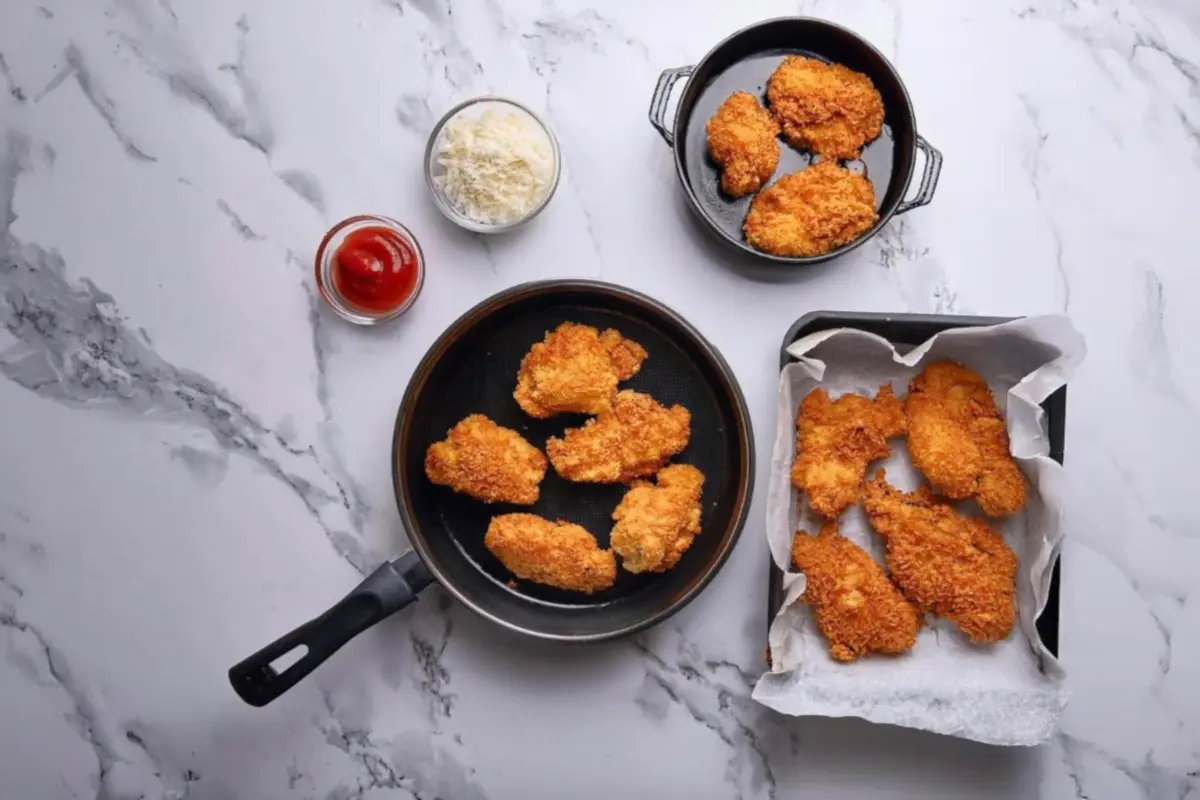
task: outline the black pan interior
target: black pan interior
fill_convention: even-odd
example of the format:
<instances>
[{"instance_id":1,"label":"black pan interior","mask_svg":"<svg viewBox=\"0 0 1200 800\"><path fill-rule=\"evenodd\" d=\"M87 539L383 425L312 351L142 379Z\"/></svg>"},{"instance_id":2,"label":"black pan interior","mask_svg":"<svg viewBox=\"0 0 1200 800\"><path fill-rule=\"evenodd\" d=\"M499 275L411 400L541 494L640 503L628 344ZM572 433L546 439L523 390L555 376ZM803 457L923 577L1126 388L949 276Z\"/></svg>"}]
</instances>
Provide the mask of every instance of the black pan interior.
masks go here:
<instances>
[{"instance_id":1,"label":"black pan interior","mask_svg":"<svg viewBox=\"0 0 1200 800\"><path fill-rule=\"evenodd\" d=\"M737 389L707 345L654 307L627 296L585 287L528 294L493 308L444 348L413 401L399 438L398 480L414 516L409 535L424 542L428 564L465 600L510 626L552 636L599 637L641 625L674 603L721 562L738 531L748 494L748 425ZM515 579L482 544L491 516L520 510L581 524L607 547L612 512L623 495L625 487L569 483L549 469L534 507L484 504L431 483L423 472L425 449L467 414L482 412L501 425L518 431L543 452L546 439L587 420L574 414L539 421L524 415L512 397L519 365L528 348L565 320L614 329L644 345L649 355L639 374L621 386L650 394L665 405L681 403L692 413L692 436L687 449L674 461L694 465L705 473L702 532L674 570L658 575L634 575L619 569L617 583L609 590L588 596Z\"/></svg>"},{"instance_id":2,"label":"black pan interior","mask_svg":"<svg viewBox=\"0 0 1200 800\"><path fill-rule=\"evenodd\" d=\"M729 95L740 90L756 95L765 106L767 80L786 55L802 55L845 66L869 76L883 97L885 116L883 135L865 147L861 159L843 162L848 168L864 173L873 186L881 221L859 239L865 239L883 224L904 196L914 168L915 128L909 97L896 74L883 56L843 28L816 20L798 18L775 20L744 30L717 46L696 69L680 98L676 136L676 157L682 177L700 212L706 216L718 232L736 244L757 253L745 243L742 229L753 195L731 200L719 188L720 170L708 155L705 125ZM807 152L792 147L780 136L780 162L771 183L788 174L805 169L812 159ZM807 259L781 259L800 262Z\"/></svg>"}]
</instances>

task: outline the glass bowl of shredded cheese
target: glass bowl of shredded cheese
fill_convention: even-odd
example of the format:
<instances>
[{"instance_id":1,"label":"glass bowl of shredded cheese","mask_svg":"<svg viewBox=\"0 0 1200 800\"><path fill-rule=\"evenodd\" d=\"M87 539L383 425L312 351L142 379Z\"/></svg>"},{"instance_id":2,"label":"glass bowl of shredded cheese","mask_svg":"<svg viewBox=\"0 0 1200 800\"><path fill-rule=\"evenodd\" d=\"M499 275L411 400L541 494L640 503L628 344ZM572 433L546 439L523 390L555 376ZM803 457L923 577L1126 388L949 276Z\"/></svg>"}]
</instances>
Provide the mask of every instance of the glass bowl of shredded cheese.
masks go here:
<instances>
[{"instance_id":1,"label":"glass bowl of shredded cheese","mask_svg":"<svg viewBox=\"0 0 1200 800\"><path fill-rule=\"evenodd\" d=\"M496 233L511 230L533 218L548 204L556 189L560 173L560 150L553 132L535 113L519 103L495 96L485 96L472 99L455 106L438 122L430 136L425 155L426 180L436 204L445 216L465 229L481 233Z\"/></svg>"}]
</instances>

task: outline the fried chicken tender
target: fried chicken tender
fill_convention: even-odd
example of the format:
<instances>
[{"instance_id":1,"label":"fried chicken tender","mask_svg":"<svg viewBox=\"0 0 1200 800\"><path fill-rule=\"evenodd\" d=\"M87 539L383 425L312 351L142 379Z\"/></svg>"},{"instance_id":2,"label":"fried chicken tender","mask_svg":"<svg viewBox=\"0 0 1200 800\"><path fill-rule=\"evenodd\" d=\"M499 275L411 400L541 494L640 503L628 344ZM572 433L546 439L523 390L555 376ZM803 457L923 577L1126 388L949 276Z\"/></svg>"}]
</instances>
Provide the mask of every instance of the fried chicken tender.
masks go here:
<instances>
[{"instance_id":1,"label":"fried chicken tender","mask_svg":"<svg viewBox=\"0 0 1200 800\"><path fill-rule=\"evenodd\" d=\"M870 183L865 177L853 173L833 161L822 161L803 170L783 177L754 197L743 226L747 241L757 249L783 257L808 257L823 254L854 241L877 222L874 192Z\"/></svg>"},{"instance_id":2,"label":"fried chicken tender","mask_svg":"<svg viewBox=\"0 0 1200 800\"><path fill-rule=\"evenodd\" d=\"M1027 489L1025 479L1010 452L1009 440L1004 421L987 384L980 376L958 363L939 362L929 365L911 381L906 406L909 421L908 448L914 464L940 493L952 499L963 499L974 496L983 512L992 518L1013 514L1025 504Z\"/></svg>"},{"instance_id":3,"label":"fried chicken tender","mask_svg":"<svg viewBox=\"0 0 1200 800\"><path fill-rule=\"evenodd\" d=\"M566 430L562 438L550 437L546 443L547 454L556 472L565 479L576 482L597 483L617 483L651 475L659 471L670 458L683 450L690 439L690 412L679 404L666 409L651 396L625 389L617 394L611 409L588 421L583 427Z\"/></svg>"},{"instance_id":4,"label":"fried chicken tender","mask_svg":"<svg viewBox=\"0 0 1200 800\"><path fill-rule=\"evenodd\" d=\"M805 575L808 583L801 598L812 608L818 627L829 643L831 656L839 662L850 662L869 653L901 654L913 648L921 621L919 613L890 581L884 571L865 550L839 533L836 522L826 522L816 538L801 530L795 536L792 548L792 562Z\"/></svg>"},{"instance_id":5,"label":"fried chicken tender","mask_svg":"<svg viewBox=\"0 0 1200 800\"><path fill-rule=\"evenodd\" d=\"M746 92L738 91L729 96L706 125L708 147L711 158L722 168L721 187L729 195L735 198L758 191L773 175L778 165L780 155L777 137L780 131L779 124L754 96Z\"/></svg>"},{"instance_id":6,"label":"fried chicken tender","mask_svg":"<svg viewBox=\"0 0 1200 800\"><path fill-rule=\"evenodd\" d=\"M912 494L899 491L886 482L883 469L865 486L864 505L871 525L887 542L886 563L897 586L919 609L950 619L974 643L992 643L1008 637L1016 616L1015 593L1016 557L1000 535L980 519L963 515L950 505L935 500L927 486Z\"/></svg>"},{"instance_id":7,"label":"fried chicken tender","mask_svg":"<svg viewBox=\"0 0 1200 800\"><path fill-rule=\"evenodd\" d=\"M796 457L790 474L793 485L806 494L810 507L822 518L834 519L859 499L863 479L871 461L888 457L891 452L887 439L904 433L906 424L902 406L889 385L882 385L875 400L848 393L832 402L826 390L819 388L812 391L802 401L797 418Z\"/></svg>"},{"instance_id":8,"label":"fried chicken tender","mask_svg":"<svg viewBox=\"0 0 1200 800\"><path fill-rule=\"evenodd\" d=\"M644 481L636 481L615 509L612 516L616 523L610 535L611 548L621 557L624 568L631 573L663 572L675 566L701 530L701 494L705 477L695 466L679 464L665 467L657 475L657 485Z\"/></svg>"},{"instance_id":9,"label":"fried chicken tender","mask_svg":"<svg viewBox=\"0 0 1200 800\"><path fill-rule=\"evenodd\" d=\"M536 515L524 513L498 515L492 519L484 538L485 547L511 572L520 578L563 589L590 594L610 588L616 579L616 560L612 551L600 548L595 537L581 526L563 521L552 522Z\"/></svg>"},{"instance_id":10,"label":"fried chicken tender","mask_svg":"<svg viewBox=\"0 0 1200 800\"><path fill-rule=\"evenodd\" d=\"M623 337L615 328L600 333L596 328L565 321L541 342L534 344L521 362L514 398L525 412L534 418L547 418L555 414L568 412L598 414L609 410L619 382L633 377L640 369L647 354L640 344Z\"/></svg>"},{"instance_id":11,"label":"fried chicken tender","mask_svg":"<svg viewBox=\"0 0 1200 800\"><path fill-rule=\"evenodd\" d=\"M869 77L839 64L828 64L818 60L799 56L787 56L770 77L767 87L767 96L772 112L779 121L784 134L793 145L830 159L858 159L862 146L880 135L884 118L883 100Z\"/></svg>"},{"instance_id":12,"label":"fried chicken tender","mask_svg":"<svg viewBox=\"0 0 1200 800\"><path fill-rule=\"evenodd\" d=\"M474 414L465 418L449 430L445 440L431 445L426 452L425 473L433 483L446 486L487 503L504 502L529 506L538 500L541 482L548 467L547 458L517 432L500 426L484 415Z\"/></svg>"}]
</instances>

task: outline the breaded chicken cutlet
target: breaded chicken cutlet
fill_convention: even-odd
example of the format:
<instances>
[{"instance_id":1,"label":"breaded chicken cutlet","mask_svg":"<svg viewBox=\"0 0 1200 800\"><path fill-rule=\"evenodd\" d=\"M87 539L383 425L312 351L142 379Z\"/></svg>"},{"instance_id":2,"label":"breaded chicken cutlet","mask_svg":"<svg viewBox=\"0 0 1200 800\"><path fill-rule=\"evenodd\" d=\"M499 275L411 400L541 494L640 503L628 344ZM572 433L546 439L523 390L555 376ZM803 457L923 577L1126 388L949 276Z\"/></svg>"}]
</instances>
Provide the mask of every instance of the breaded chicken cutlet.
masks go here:
<instances>
[{"instance_id":1,"label":"breaded chicken cutlet","mask_svg":"<svg viewBox=\"0 0 1200 800\"><path fill-rule=\"evenodd\" d=\"M581 428L567 429L562 438L550 437L546 443L546 452L556 472L568 481L593 483L617 483L651 475L660 470L670 458L683 450L690 439L690 412L679 404L666 409L651 396L625 389L617 394L611 409L591 419Z\"/></svg>"},{"instance_id":2,"label":"breaded chicken cutlet","mask_svg":"<svg viewBox=\"0 0 1200 800\"><path fill-rule=\"evenodd\" d=\"M547 459L537 448L527 442L517 432L500 426L484 415L474 414L465 418L449 430L445 440L431 445L426 452L425 469L428 478L435 484L448 486L455 491L467 494L486 503L504 502L529 506L538 500L540 484L547 469Z\"/></svg>"},{"instance_id":3,"label":"breaded chicken cutlet","mask_svg":"<svg viewBox=\"0 0 1200 800\"><path fill-rule=\"evenodd\" d=\"M704 474L694 466L681 464L664 467L656 476L657 485L644 481L636 481L618 504L612 516L616 523L610 535L611 548L622 558L622 565L629 573L663 572L675 566L701 530L701 496L704 480Z\"/></svg>"},{"instance_id":4,"label":"breaded chicken cutlet","mask_svg":"<svg viewBox=\"0 0 1200 800\"><path fill-rule=\"evenodd\" d=\"M862 146L880 136L884 116L884 109L881 96L869 77L839 64L829 64L815 59L798 56L787 56L768 80L767 96L771 112L779 122L786 138L794 145L830 159L854 159L859 157Z\"/></svg>"},{"instance_id":5,"label":"breaded chicken cutlet","mask_svg":"<svg viewBox=\"0 0 1200 800\"><path fill-rule=\"evenodd\" d=\"M612 551L600 548L595 537L581 526L563 521L553 522L533 514L515 513L496 516L491 520L484 538L485 547L512 573L519 578L567 590L590 594L610 588L616 579L616 562Z\"/></svg>"},{"instance_id":6,"label":"breaded chicken cutlet","mask_svg":"<svg viewBox=\"0 0 1200 800\"><path fill-rule=\"evenodd\" d=\"M949 619L974 643L991 643L1007 638L1014 624L1016 613L1015 594L1016 556L999 534L980 519L963 515L950 505L935 500L927 486L914 493L901 492L886 482L883 469L865 485L864 506L871 525L887 544L886 562L893 580L906 597L920 609Z\"/></svg>"},{"instance_id":7,"label":"breaded chicken cutlet","mask_svg":"<svg viewBox=\"0 0 1200 800\"><path fill-rule=\"evenodd\" d=\"M816 538L801 530L794 537L791 553L793 564L806 575L807 584L801 599L812 608L818 628L828 641L832 658L841 662L849 662L869 653L899 654L910 650L914 644L921 621L919 613L890 581L884 571L865 550L839 533L836 522L826 522Z\"/></svg>"},{"instance_id":8,"label":"breaded chicken cutlet","mask_svg":"<svg viewBox=\"0 0 1200 800\"><path fill-rule=\"evenodd\" d=\"M834 161L826 160L781 178L777 182L754 197L743 226L747 242L759 250L783 257L809 257L824 254L855 240L872 227L878 219L873 188L867 179L848 170Z\"/></svg>"},{"instance_id":9,"label":"breaded chicken cutlet","mask_svg":"<svg viewBox=\"0 0 1200 800\"><path fill-rule=\"evenodd\" d=\"M1027 491L1025 479L1011 454L1006 426L987 383L977 374L960 364L949 362L938 362L929 365L911 381L905 407L909 420L908 448L913 462L938 492L952 499L975 497L985 515L997 517L1013 514L1025 504Z\"/></svg>"},{"instance_id":10,"label":"breaded chicken cutlet","mask_svg":"<svg viewBox=\"0 0 1200 800\"><path fill-rule=\"evenodd\" d=\"M807 496L810 507L824 519L834 519L859 499L863 480L870 462L888 457L891 452L887 440L905 433L905 418L902 406L889 385L882 385L875 400L852 394L846 394L833 401L826 390L819 388L810 392L801 403L797 417L796 455L791 474L792 484Z\"/></svg>"},{"instance_id":11,"label":"breaded chicken cutlet","mask_svg":"<svg viewBox=\"0 0 1200 800\"><path fill-rule=\"evenodd\" d=\"M608 329L601 333L596 328L565 321L533 346L521 361L514 398L523 410L532 417L541 419L560 413L600 414L610 409L619 382L633 377L640 369L647 355L641 345L623 337L616 329Z\"/></svg>"},{"instance_id":12,"label":"breaded chicken cutlet","mask_svg":"<svg viewBox=\"0 0 1200 800\"><path fill-rule=\"evenodd\" d=\"M778 140L779 124L754 96L746 92L739 91L732 94L721 104L716 113L706 124L708 150L712 158L722 169L721 187L725 193L735 198L758 191L773 175L778 165L780 154Z\"/></svg>"}]
</instances>

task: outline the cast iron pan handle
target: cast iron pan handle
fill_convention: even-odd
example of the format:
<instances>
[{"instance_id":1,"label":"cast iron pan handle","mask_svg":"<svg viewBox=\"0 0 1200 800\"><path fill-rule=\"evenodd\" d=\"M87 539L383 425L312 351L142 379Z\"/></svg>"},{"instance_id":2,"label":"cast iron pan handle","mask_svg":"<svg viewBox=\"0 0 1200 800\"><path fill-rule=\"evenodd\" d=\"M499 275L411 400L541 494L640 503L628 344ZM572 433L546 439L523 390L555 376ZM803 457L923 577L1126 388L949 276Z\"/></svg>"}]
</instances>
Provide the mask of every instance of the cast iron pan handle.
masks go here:
<instances>
[{"instance_id":1,"label":"cast iron pan handle","mask_svg":"<svg viewBox=\"0 0 1200 800\"><path fill-rule=\"evenodd\" d=\"M255 707L261 707L279 697L359 633L413 602L420 591L432 583L433 577L415 552L410 551L394 561L385 563L368 576L342 600L323 614L292 631L230 669L229 678L234 689L244 701ZM298 660L278 673L271 664L301 646L308 651Z\"/></svg>"},{"instance_id":2,"label":"cast iron pan handle","mask_svg":"<svg viewBox=\"0 0 1200 800\"><path fill-rule=\"evenodd\" d=\"M693 71L692 65L664 70L658 80L651 102L649 113L650 122L658 131L669 146L674 147L674 134L672 128L667 121L667 107L673 87L678 80L690 76Z\"/></svg>"},{"instance_id":3,"label":"cast iron pan handle","mask_svg":"<svg viewBox=\"0 0 1200 800\"><path fill-rule=\"evenodd\" d=\"M911 200L901 202L898 206L895 214L902 214L914 208L928 204L932 198L939 179L943 158L941 153L918 134L916 138L917 147L925 154L925 166L917 195Z\"/></svg>"}]
</instances>

